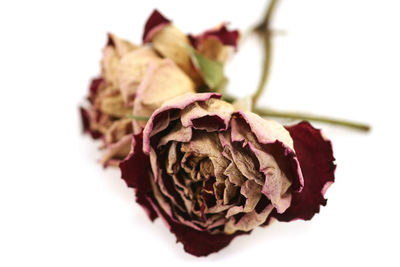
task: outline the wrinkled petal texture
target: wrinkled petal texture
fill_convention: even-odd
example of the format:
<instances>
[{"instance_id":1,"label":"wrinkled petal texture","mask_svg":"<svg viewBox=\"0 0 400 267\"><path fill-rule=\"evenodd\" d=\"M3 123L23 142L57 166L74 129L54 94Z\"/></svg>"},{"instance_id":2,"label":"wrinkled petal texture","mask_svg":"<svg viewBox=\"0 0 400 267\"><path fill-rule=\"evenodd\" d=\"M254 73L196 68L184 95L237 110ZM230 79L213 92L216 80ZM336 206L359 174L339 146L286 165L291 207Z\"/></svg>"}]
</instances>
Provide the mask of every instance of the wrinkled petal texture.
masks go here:
<instances>
[{"instance_id":1,"label":"wrinkled petal texture","mask_svg":"<svg viewBox=\"0 0 400 267\"><path fill-rule=\"evenodd\" d=\"M151 191L147 186L145 195L158 215L162 217L179 241L183 243L186 251L196 256L205 255L217 251L228 244L234 236L250 232L256 227L264 224L273 211L281 215L289 207L293 192L301 191L303 184L303 180L298 160L293 149L293 142L288 131L281 125L273 121L267 121L255 114L235 111L232 105L219 99L221 95L213 93L198 94L186 93L166 102L153 113L143 132L143 151L134 150L121 167L124 179L139 192L137 184L128 181L139 179L139 175L150 181ZM139 173L144 164L133 159L140 155L150 161L150 168L146 167L146 173ZM142 206L148 211L148 203L141 201ZM133 169L129 170L127 165L134 165Z\"/></svg>"},{"instance_id":2,"label":"wrinkled petal texture","mask_svg":"<svg viewBox=\"0 0 400 267\"><path fill-rule=\"evenodd\" d=\"M196 256L205 256L211 253L218 251L229 244L233 238L242 233L237 233L234 235L226 235L222 234L214 235L203 231L199 231L187 226L172 221L169 217L160 207L154 197L150 183L151 175L149 171L150 167L150 161L149 156L143 153L142 148L142 133L133 136L132 145L132 152L124 161L120 163L121 176L128 186L135 189L136 200L144 209L152 221L160 215L163 220L172 233L176 234L177 242L181 242L184 246L185 251Z\"/></svg>"},{"instance_id":3,"label":"wrinkled petal texture","mask_svg":"<svg viewBox=\"0 0 400 267\"><path fill-rule=\"evenodd\" d=\"M320 210L320 206L326 205L327 201L324 197L325 192L334 181L334 172L336 167L331 142L322 135L321 131L314 128L307 122L302 122L295 125L286 127L294 141L294 147L302 169L304 180L304 187L302 191L297 193L293 193L291 205L283 214L272 215L280 221L290 221L298 219L309 220Z\"/></svg>"}]
</instances>

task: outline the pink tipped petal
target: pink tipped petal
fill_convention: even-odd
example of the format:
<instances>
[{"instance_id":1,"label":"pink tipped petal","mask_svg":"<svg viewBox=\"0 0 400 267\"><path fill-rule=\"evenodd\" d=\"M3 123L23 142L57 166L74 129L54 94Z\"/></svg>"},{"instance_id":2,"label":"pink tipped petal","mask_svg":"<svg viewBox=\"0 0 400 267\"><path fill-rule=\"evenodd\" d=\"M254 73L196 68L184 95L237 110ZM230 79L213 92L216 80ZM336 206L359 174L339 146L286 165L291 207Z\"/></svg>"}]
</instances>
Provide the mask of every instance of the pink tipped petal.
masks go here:
<instances>
[{"instance_id":1,"label":"pink tipped petal","mask_svg":"<svg viewBox=\"0 0 400 267\"><path fill-rule=\"evenodd\" d=\"M293 142L288 131L283 126L276 122L271 120L266 120L255 114L250 112L242 112L240 111L235 114L239 117L231 121L232 133L231 131L232 140L237 141L250 141L251 143L253 133L258 142L252 141L260 144L263 150L264 150L273 156L280 167L293 184L292 189L300 192L304 182L300 164L293 149ZM260 163L264 157L260 157ZM265 166L261 169L266 169Z\"/></svg>"},{"instance_id":2,"label":"pink tipped petal","mask_svg":"<svg viewBox=\"0 0 400 267\"><path fill-rule=\"evenodd\" d=\"M143 35L143 43L147 43L151 41L151 39L154 34L165 26L171 23L171 21L166 18L160 13L159 14L158 10L154 10L153 12L147 21L145 25L145 27Z\"/></svg>"},{"instance_id":3,"label":"pink tipped petal","mask_svg":"<svg viewBox=\"0 0 400 267\"><path fill-rule=\"evenodd\" d=\"M166 116L169 120L168 112L175 110L182 110L186 107L193 103L206 101L212 98L220 99L222 95L215 93L199 93L195 94L191 93L187 93L176 97L171 101L167 101L158 109L153 113L150 119L147 123L143 133L144 143L144 150L147 154L150 153L150 137L163 129L158 130L154 128L158 122L166 122ZM169 124L165 125L165 129Z\"/></svg>"},{"instance_id":4,"label":"pink tipped petal","mask_svg":"<svg viewBox=\"0 0 400 267\"><path fill-rule=\"evenodd\" d=\"M136 200L145 210L149 217L152 221L157 218L157 214L153 208L147 197L152 194L152 188L150 182L151 177L149 172L150 168L150 161L149 156L144 154L142 150L143 138L143 134L141 132L140 134L134 135L132 141L132 151L125 160L121 162L119 166L121 171L121 178L126 182L127 186L135 189L136 196Z\"/></svg>"},{"instance_id":5,"label":"pink tipped petal","mask_svg":"<svg viewBox=\"0 0 400 267\"><path fill-rule=\"evenodd\" d=\"M294 147L303 173L304 181L304 186L302 192L293 192L291 206L282 214L272 215L280 221L291 221L297 219L310 220L320 209L320 205L326 205L327 200L324 197L327 186L334 182L334 174L335 168L333 152L331 142L323 137L320 130L315 129L307 122L302 122L295 125L286 127L293 139L294 143Z\"/></svg>"}]
</instances>

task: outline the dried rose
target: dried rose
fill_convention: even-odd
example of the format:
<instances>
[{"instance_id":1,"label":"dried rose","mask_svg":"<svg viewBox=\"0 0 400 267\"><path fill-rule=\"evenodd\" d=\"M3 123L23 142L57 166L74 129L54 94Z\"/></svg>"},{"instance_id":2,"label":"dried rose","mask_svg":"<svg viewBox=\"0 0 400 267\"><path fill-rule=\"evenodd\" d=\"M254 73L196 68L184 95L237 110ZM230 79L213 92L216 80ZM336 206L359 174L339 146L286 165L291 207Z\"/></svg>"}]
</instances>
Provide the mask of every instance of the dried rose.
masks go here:
<instances>
[{"instance_id":1,"label":"dried rose","mask_svg":"<svg viewBox=\"0 0 400 267\"><path fill-rule=\"evenodd\" d=\"M148 116L165 101L184 93L195 91L195 85L185 73L170 60L159 57L151 47L137 47L110 34L109 39L103 51L102 68L102 77L93 81L90 89L89 98L90 105L88 109L81 108L82 120L86 131L91 133L94 138L102 137L104 142L103 146L106 150L102 158L102 163L108 165L118 165L119 161L127 156L130 150L131 136L136 126L139 132L143 126L139 123L132 124L132 120L127 117L132 115L137 116L144 115Z\"/></svg>"},{"instance_id":2,"label":"dried rose","mask_svg":"<svg viewBox=\"0 0 400 267\"><path fill-rule=\"evenodd\" d=\"M321 133L306 122L285 128L276 122L264 119L251 112L234 111L233 106L219 99L221 95L210 93L203 94L186 94L167 102L153 113L143 132L134 136L131 153L120 165L122 176L128 186L135 189L137 202L145 209L152 221L160 215L170 230L184 246L185 251L196 256L204 256L217 251L229 244L234 237L251 232L255 227L268 225L272 217L285 222L296 219L310 220L319 210L320 205L325 205L324 193L328 185L334 181L334 161L331 144Z\"/></svg>"},{"instance_id":3,"label":"dried rose","mask_svg":"<svg viewBox=\"0 0 400 267\"><path fill-rule=\"evenodd\" d=\"M101 77L93 80L89 92L89 108L80 108L84 130L94 138L102 138L106 151L102 159L104 165L117 165L121 159L125 158L129 154L131 140L130 135L134 132L140 132L145 125L144 121L134 120L128 119L132 115L138 117L147 117L165 101L178 95L189 92L193 92L203 85L203 81L196 69L192 68L191 57L188 56L186 64L190 65L190 72L195 72L196 82L185 73L185 69L175 54L168 52L176 48L178 44L180 50L175 51L185 55L189 55L187 50L181 46L180 39L173 39L168 41L171 36L166 32L167 40L165 42L165 32L164 27L171 23L155 10L146 24L144 35L156 38L145 42L153 41L151 45L137 46L112 34L108 34L108 40L103 52L103 57L101 61ZM227 41L227 36L231 34L223 25L219 46L202 46L201 50L195 52L202 56L214 54L219 56L226 55L226 46L236 46L238 32ZM222 81L223 75L221 66L217 65L217 71L213 71L210 79L203 79L210 84ZM184 36L185 42L190 45L189 38L174 27L179 36ZM218 36L214 31L207 31L207 35ZM209 62L207 66L211 66L218 63Z\"/></svg>"}]
</instances>

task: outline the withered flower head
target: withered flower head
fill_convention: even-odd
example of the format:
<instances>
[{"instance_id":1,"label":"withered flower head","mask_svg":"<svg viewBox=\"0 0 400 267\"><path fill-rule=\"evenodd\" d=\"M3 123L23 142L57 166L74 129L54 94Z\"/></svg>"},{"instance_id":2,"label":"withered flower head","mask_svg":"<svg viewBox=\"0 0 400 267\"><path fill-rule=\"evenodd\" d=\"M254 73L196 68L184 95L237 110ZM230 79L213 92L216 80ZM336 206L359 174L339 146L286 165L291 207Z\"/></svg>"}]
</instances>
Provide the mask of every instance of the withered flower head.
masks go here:
<instances>
[{"instance_id":1,"label":"withered flower head","mask_svg":"<svg viewBox=\"0 0 400 267\"><path fill-rule=\"evenodd\" d=\"M203 256L215 252L228 245L231 240L238 235L251 232L255 227L268 225L272 217L284 221L299 219L311 219L326 202L323 196L329 184L333 182L335 165L330 141L324 139L320 132L305 122L286 128L274 121L266 120L251 112L236 111L233 106L219 99L220 95L211 93L201 94L192 94L188 93L165 103L153 113L143 132L134 136L131 153L120 165L122 176L128 186L135 188L137 202L141 204L152 220L159 216L163 218L169 228L183 244L186 251L197 256Z\"/></svg>"},{"instance_id":2,"label":"withered flower head","mask_svg":"<svg viewBox=\"0 0 400 267\"><path fill-rule=\"evenodd\" d=\"M94 138L102 138L106 151L101 162L106 165L117 165L121 159L125 158L129 153L131 141L130 135L141 131L145 124L142 120L132 120L132 117L148 117L167 100L182 94L196 91L204 84L203 79L196 68L188 51L182 44L191 45L189 38L173 25L157 11L154 11L146 24L144 34L146 38L143 45L137 46L112 34L108 35L107 43L103 50L103 57L101 61L101 76L93 80L89 90L88 107L80 109L84 130ZM197 51L205 57L212 54L222 59L223 52L225 59L227 46L235 46L236 42L225 42L222 37L220 43L222 47L210 46Z\"/></svg>"}]
</instances>

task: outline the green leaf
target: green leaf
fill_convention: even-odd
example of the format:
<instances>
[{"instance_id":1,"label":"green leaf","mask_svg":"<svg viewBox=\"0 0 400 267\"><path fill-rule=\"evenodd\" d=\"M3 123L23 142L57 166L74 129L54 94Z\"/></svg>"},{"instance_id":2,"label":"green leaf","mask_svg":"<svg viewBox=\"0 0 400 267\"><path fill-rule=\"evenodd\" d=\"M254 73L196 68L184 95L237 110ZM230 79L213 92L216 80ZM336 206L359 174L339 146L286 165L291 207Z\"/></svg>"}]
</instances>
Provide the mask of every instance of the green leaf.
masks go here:
<instances>
[{"instance_id":1,"label":"green leaf","mask_svg":"<svg viewBox=\"0 0 400 267\"><path fill-rule=\"evenodd\" d=\"M223 84L226 79L223 72L223 65L221 62L215 61L208 59L196 51L193 47L185 45L185 47L191 55L193 61L196 66L199 70L207 86L213 91L219 92Z\"/></svg>"},{"instance_id":2,"label":"green leaf","mask_svg":"<svg viewBox=\"0 0 400 267\"><path fill-rule=\"evenodd\" d=\"M147 121L151 118L146 116L141 116L127 115L127 118L134 120L143 121Z\"/></svg>"}]
</instances>

